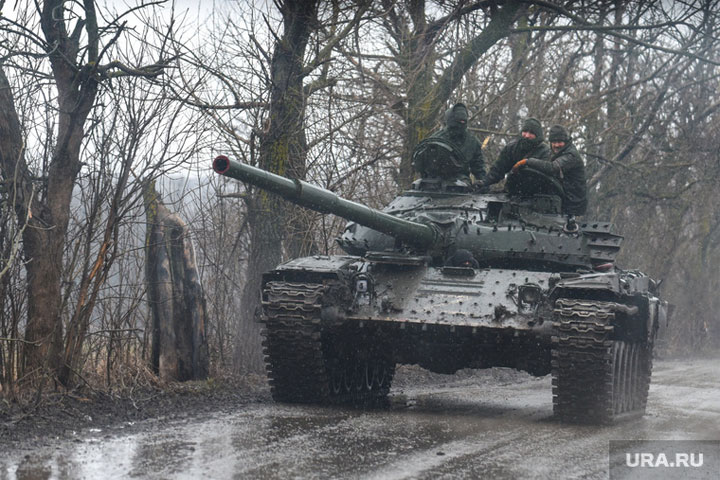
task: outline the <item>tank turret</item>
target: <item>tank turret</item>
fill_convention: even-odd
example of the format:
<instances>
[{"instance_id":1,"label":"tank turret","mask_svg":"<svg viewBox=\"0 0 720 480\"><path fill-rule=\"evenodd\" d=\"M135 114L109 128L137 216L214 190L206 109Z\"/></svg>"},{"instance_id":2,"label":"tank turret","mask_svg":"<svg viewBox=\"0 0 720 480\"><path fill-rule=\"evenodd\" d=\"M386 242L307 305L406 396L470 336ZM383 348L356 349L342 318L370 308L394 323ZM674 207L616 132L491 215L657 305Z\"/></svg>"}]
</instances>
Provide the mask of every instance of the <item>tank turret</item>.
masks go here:
<instances>
[{"instance_id":1,"label":"tank turret","mask_svg":"<svg viewBox=\"0 0 720 480\"><path fill-rule=\"evenodd\" d=\"M289 179L230 159L219 155L212 165L217 173L245 182L274 193L291 202L324 213L332 213L351 221L337 240L340 246L351 255L365 255L371 252L383 252L384 258L391 260L388 252L395 251L399 263L406 254L426 256L441 264L458 250L468 250L482 266L511 267L515 265L558 271L574 271L578 268L591 269L612 263L620 249L622 237L612 233L610 224L605 222L585 222L578 228L568 229L566 217L560 214L560 200L558 196L539 193L533 189L549 179L527 168L521 195L504 194L482 195L472 194L466 185L439 179L419 179L412 188L396 198L382 211L344 199L331 192L296 179Z\"/></svg>"}]
</instances>

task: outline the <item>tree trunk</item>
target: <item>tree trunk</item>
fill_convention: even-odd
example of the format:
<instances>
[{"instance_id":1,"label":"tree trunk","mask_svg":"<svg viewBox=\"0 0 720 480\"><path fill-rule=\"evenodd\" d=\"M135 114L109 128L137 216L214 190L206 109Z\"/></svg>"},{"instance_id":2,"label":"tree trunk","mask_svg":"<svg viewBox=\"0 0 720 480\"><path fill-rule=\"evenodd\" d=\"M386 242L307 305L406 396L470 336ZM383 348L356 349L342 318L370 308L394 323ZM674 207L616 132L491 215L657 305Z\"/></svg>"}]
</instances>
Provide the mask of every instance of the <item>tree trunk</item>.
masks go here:
<instances>
[{"instance_id":1,"label":"tree trunk","mask_svg":"<svg viewBox=\"0 0 720 480\"><path fill-rule=\"evenodd\" d=\"M61 283L65 238L68 226L70 203L74 182L81 167L79 155L84 133L83 126L97 95L97 81L88 69L79 70L75 64L79 36L70 38L64 23L63 1L54 0L42 3L41 21L43 32L49 48L48 56L58 94L57 141L54 145L42 191L32 198L33 185L36 180L30 173L23 154L23 142L18 115L15 109L9 84L4 72L0 72L0 84L2 127L8 133L8 143L0 159L3 176L8 180L12 199L19 224L23 227L23 246L26 263L28 298L28 318L25 332L24 373L31 377L38 373L46 372L54 376L61 365L63 327L61 307ZM97 55L96 44L89 46L89 55Z\"/></svg>"},{"instance_id":2,"label":"tree trunk","mask_svg":"<svg viewBox=\"0 0 720 480\"><path fill-rule=\"evenodd\" d=\"M55 221L54 217L61 212L61 206L56 204L53 210L39 203L37 198L32 198L32 181L24 157L24 146L18 117L9 83L0 67L0 162L4 179L16 180L8 183L9 197L14 199L14 207L20 226L28 219L28 225L23 231L23 247L26 260L28 299L28 316L23 353L24 374L32 377L35 373L56 371L61 362L62 326L60 314L61 272L64 236L67 224L67 214L64 223ZM64 182L48 178L48 199L54 199L59 202L61 197L68 197L67 204L69 208L69 193ZM63 123L59 133L68 136L67 123ZM56 157L66 153L65 149L57 152ZM67 141L66 147L72 146L72 142Z\"/></svg>"},{"instance_id":3,"label":"tree trunk","mask_svg":"<svg viewBox=\"0 0 720 480\"><path fill-rule=\"evenodd\" d=\"M203 291L198 277L194 251L187 226L177 215L171 213L162 203L152 184L144 191L147 220L146 264L146 282L152 320L152 339L151 362L153 370L164 380L181 381L206 378L208 374L209 355L205 331L206 317L206 305Z\"/></svg>"},{"instance_id":4,"label":"tree trunk","mask_svg":"<svg viewBox=\"0 0 720 480\"><path fill-rule=\"evenodd\" d=\"M288 0L281 6L284 22L283 36L277 41L271 63L271 96L267 126L261 138L259 147L260 167L277 174L301 179L305 177L306 139L304 128L305 104L303 81L305 76L303 60L306 47L316 19L318 0ZM248 224L250 228L249 252L246 279L241 298L240 337L236 358L241 371L258 372L262 370L262 357L257 314L259 310L261 275L281 262L289 217L288 203L272 194L254 189L248 203Z\"/></svg>"}]
</instances>

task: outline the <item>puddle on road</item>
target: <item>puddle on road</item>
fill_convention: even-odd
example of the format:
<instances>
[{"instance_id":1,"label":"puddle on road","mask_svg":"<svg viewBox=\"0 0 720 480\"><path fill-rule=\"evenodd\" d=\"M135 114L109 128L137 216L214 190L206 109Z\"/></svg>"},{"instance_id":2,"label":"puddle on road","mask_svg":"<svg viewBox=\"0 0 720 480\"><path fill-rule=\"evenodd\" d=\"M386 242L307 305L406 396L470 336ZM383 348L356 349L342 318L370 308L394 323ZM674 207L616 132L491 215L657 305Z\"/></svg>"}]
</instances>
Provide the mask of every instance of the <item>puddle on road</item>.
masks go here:
<instances>
[{"instance_id":1,"label":"puddle on road","mask_svg":"<svg viewBox=\"0 0 720 480\"><path fill-rule=\"evenodd\" d=\"M273 404L245 406L235 414L166 424L159 420L135 426L144 429L132 435L119 430L84 432L81 438L52 445L33 452L12 453L14 457L0 458L0 480L35 480L75 478L230 478L277 479L296 478L429 479L440 477L478 478L492 473L494 478L545 477L607 478L607 448L609 439L715 439L720 428L720 417L713 408L692 413L689 406L705 406L717 396L720 378L714 373L714 389L701 390L692 395L685 388L665 381L676 372L660 369L659 382L651 387L648 415L640 420L612 427L562 425L551 420L552 406L549 378L502 386L480 384L393 393L389 408L367 411L342 408ZM714 366L706 365L706 373L714 370Z\"/></svg>"},{"instance_id":2,"label":"puddle on road","mask_svg":"<svg viewBox=\"0 0 720 480\"><path fill-rule=\"evenodd\" d=\"M0 480L35 480L77 478L261 478L293 478L355 476L364 471L369 478L384 465L396 465L403 470L406 462L397 459L431 456L430 466L443 455L456 455L465 449L472 450L478 446L452 447L455 438L473 435L484 421L495 423L498 412L482 404L459 400L445 404L445 410L435 394L426 398L414 399L410 408L404 401L386 409L364 411L344 408L270 405L255 407L224 418L163 426L156 422L146 432L118 437L95 431L85 438L59 444L21 457L0 460ZM448 453L443 445L451 445ZM386 472L395 472L395 466Z\"/></svg>"},{"instance_id":3,"label":"puddle on road","mask_svg":"<svg viewBox=\"0 0 720 480\"><path fill-rule=\"evenodd\" d=\"M95 437L89 437L83 440L65 443L38 451L26 453L21 458L0 460L0 480L35 480L81 478L119 478L127 476L129 464L125 459L131 458L137 446L135 439L131 437L127 437L111 439L102 439Z\"/></svg>"}]
</instances>

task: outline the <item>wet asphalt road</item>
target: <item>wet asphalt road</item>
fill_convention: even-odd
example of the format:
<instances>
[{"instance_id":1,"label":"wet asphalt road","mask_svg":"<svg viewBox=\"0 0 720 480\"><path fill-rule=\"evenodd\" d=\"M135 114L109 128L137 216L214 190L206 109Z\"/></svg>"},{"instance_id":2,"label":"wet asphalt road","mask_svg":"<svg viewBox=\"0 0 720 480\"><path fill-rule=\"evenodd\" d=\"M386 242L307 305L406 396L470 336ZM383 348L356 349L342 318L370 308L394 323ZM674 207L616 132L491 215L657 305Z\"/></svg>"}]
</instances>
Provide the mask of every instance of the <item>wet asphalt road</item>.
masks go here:
<instances>
[{"instance_id":1,"label":"wet asphalt road","mask_svg":"<svg viewBox=\"0 0 720 480\"><path fill-rule=\"evenodd\" d=\"M612 427L562 425L552 420L550 377L538 379L501 370L475 375L444 376L433 385L393 387L390 408L371 411L324 407L263 404L242 406L235 414L208 412L191 421L168 423L156 420L133 426L131 435L120 430L83 432L73 441L64 441L30 452L6 452L0 459L0 479L99 478L212 478L264 479L347 478L356 479L593 478L608 479L608 441L626 439L672 440L720 439L720 360L656 361L646 417Z\"/></svg>"}]
</instances>

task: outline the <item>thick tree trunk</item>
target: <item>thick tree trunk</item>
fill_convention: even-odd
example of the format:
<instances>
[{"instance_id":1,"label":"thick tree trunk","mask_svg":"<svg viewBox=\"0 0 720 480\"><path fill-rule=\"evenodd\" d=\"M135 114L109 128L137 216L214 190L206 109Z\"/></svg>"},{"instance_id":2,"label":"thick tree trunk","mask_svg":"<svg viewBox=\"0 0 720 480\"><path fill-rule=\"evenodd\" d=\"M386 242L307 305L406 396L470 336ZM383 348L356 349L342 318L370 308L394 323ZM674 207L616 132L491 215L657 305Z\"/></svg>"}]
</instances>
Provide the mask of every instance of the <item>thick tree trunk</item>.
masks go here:
<instances>
[{"instance_id":1,"label":"thick tree trunk","mask_svg":"<svg viewBox=\"0 0 720 480\"><path fill-rule=\"evenodd\" d=\"M28 371L43 369L54 375L61 369L63 329L61 306L61 284L64 251L73 186L80 168L79 154L84 132L82 126L93 100L87 104L78 98L76 103L66 99L60 103L67 109L78 104L84 105L85 109L69 114L61 114L59 118L58 138L62 140L54 154L50 164L47 183L46 202L42 204L34 201L31 207L32 214L23 233L24 250L26 261L28 288L28 321L25 337L28 346L25 353L25 366ZM16 208L21 219L27 206L19 204Z\"/></svg>"},{"instance_id":2,"label":"thick tree trunk","mask_svg":"<svg viewBox=\"0 0 720 480\"><path fill-rule=\"evenodd\" d=\"M287 0L281 6L284 22L283 36L276 43L271 65L271 79L272 87L267 126L260 142L260 167L277 174L301 179L305 177L306 138L304 129L305 103L303 83L305 75L303 60L306 48L316 17L318 0ZM288 230L286 224L290 219L288 204L274 195L255 190L248 202L248 224L250 228L249 254L245 285L242 292L239 325L240 339L236 356L238 368L242 371L260 372L262 368L262 356L257 315L260 305L260 285L262 273L271 269L281 262Z\"/></svg>"},{"instance_id":3,"label":"thick tree trunk","mask_svg":"<svg viewBox=\"0 0 720 480\"><path fill-rule=\"evenodd\" d=\"M57 373L61 366L62 337L61 304L61 280L62 242L58 245L57 239L50 239L46 233L33 225L25 230L24 239L25 254L27 259L28 319L25 335L24 360L25 374L42 373L53 375Z\"/></svg>"},{"instance_id":4,"label":"thick tree trunk","mask_svg":"<svg viewBox=\"0 0 720 480\"><path fill-rule=\"evenodd\" d=\"M60 307L61 277L64 237L67 225L67 214L63 215L66 221L56 222L54 213L62 213L61 199L66 197L69 209L69 192L58 186L66 184L55 179L48 179L48 198L57 202L53 211L32 197L32 181L24 157L23 141L18 114L15 108L11 88L3 71L0 67L0 165L4 179L8 179L9 197L14 199L14 207L20 226L27 220L28 224L23 231L23 247L26 261L28 299L28 317L23 354L24 375L31 377L36 373L56 371L61 361L62 328ZM69 136L66 122L59 133ZM73 146L73 142L67 141L66 147ZM60 150L55 156L64 153Z\"/></svg>"},{"instance_id":5,"label":"thick tree trunk","mask_svg":"<svg viewBox=\"0 0 720 480\"><path fill-rule=\"evenodd\" d=\"M161 202L151 185L145 192L145 203L147 218L146 273L147 292L152 318L152 339L151 362L153 370L164 380L182 381L207 378L209 362L208 347L205 330L206 320L206 303L197 272L195 254L186 224L176 215L171 213Z\"/></svg>"},{"instance_id":6,"label":"thick tree trunk","mask_svg":"<svg viewBox=\"0 0 720 480\"><path fill-rule=\"evenodd\" d=\"M23 142L18 115L15 109L9 84L4 74L0 70L0 122L7 133L8 144L0 157L2 172L12 192L8 197L12 199L19 224L23 227L23 245L27 274L28 304L28 319L25 331L24 370L25 375L47 372L54 377L61 365L63 327L61 307L61 283L65 238L68 226L70 203L74 183L81 166L79 156L84 133L83 126L97 94L97 83L92 74L85 70L80 71L74 63L78 49L78 38L69 38L64 22L63 1L49 0L41 5L41 17L42 29L50 49L48 54L58 94L57 141L53 147L48 170L40 174L46 176L46 182L36 196L32 197L33 185L37 180L30 173L23 154ZM97 43L91 43L88 50L94 61L97 52Z\"/></svg>"}]
</instances>

